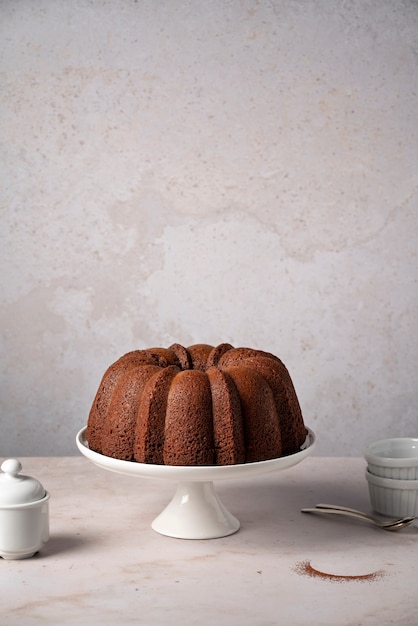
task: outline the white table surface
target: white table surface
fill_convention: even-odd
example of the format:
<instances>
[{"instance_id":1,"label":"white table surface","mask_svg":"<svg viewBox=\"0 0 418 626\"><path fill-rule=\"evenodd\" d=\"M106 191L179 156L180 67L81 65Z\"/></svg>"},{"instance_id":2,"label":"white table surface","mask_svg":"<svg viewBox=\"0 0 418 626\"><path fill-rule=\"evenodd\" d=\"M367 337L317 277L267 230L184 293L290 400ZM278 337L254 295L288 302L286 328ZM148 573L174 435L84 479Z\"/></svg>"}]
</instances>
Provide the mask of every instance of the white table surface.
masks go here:
<instances>
[{"instance_id":1,"label":"white table surface","mask_svg":"<svg viewBox=\"0 0 418 626\"><path fill-rule=\"evenodd\" d=\"M216 491L225 505L241 521L241 529L230 537L208 540L182 540L162 536L151 529L151 523L170 500L176 485L161 481L118 475L96 467L82 456L58 458L20 458L24 473L37 477L51 494L50 515L51 538L41 551L31 559L12 561L0 560L0 626L50 624L127 625L166 625L313 626L384 626L390 624L413 626L418 624L418 523L398 533L386 532L357 521L339 517L302 514L299 509L323 502L342 504L370 511L364 459L310 457L295 467L251 479L215 483ZM320 572L341 577L313 576L305 572L307 563ZM355 578L374 572L379 574L369 579Z\"/></svg>"}]
</instances>

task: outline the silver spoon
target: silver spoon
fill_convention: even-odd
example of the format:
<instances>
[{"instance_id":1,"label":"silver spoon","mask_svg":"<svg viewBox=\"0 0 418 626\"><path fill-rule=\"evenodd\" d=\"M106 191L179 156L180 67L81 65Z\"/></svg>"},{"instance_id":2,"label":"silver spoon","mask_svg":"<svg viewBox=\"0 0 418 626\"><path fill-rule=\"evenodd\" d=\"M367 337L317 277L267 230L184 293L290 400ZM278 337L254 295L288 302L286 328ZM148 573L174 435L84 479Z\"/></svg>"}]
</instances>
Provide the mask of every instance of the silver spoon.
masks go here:
<instances>
[{"instance_id":1,"label":"silver spoon","mask_svg":"<svg viewBox=\"0 0 418 626\"><path fill-rule=\"evenodd\" d=\"M317 504L316 508L302 509L302 512L309 513L327 513L340 515L344 515L368 521L385 530L392 531L399 530L408 526L414 521L415 517L409 516L397 519L383 521L358 510L346 507L324 504Z\"/></svg>"}]
</instances>

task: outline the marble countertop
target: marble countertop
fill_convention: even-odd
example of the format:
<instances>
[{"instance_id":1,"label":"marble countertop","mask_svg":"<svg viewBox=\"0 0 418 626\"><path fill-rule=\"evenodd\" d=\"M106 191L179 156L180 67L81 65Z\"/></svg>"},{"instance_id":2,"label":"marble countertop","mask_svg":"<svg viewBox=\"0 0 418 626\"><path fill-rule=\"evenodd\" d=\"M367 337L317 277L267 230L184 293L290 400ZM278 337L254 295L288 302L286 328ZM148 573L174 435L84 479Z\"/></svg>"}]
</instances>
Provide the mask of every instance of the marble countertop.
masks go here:
<instances>
[{"instance_id":1,"label":"marble countertop","mask_svg":"<svg viewBox=\"0 0 418 626\"><path fill-rule=\"evenodd\" d=\"M303 626L361 626L393 624L411 626L418 622L418 523L398 533L389 533L355 520L303 514L299 510L322 502L337 503L370 511L364 459L310 457L295 467L250 479L215 483L216 492L227 507L241 522L240 531L228 537L208 540L181 540L160 535L151 529L151 522L171 500L175 487L172 483L120 475L99 468L81 457L21 458L24 473L38 478L50 493L50 541L31 559L15 561L0 560L0 624L30 626L38 624L141 625L176 625Z\"/></svg>"}]
</instances>

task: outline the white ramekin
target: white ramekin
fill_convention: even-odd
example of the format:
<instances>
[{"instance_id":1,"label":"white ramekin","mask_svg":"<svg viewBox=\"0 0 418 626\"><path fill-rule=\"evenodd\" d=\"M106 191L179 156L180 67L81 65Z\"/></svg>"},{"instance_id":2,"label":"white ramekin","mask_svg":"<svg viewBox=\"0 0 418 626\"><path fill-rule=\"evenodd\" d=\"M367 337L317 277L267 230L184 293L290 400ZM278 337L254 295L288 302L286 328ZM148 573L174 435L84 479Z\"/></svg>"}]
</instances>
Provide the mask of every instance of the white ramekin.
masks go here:
<instances>
[{"instance_id":1,"label":"white ramekin","mask_svg":"<svg viewBox=\"0 0 418 626\"><path fill-rule=\"evenodd\" d=\"M368 447L365 452L365 458L368 464L368 471L372 474L382 477L400 480L418 480L418 438L394 438L380 440L375 442Z\"/></svg>"},{"instance_id":2,"label":"white ramekin","mask_svg":"<svg viewBox=\"0 0 418 626\"><path fill-rule=\"evenodd\" d=\"M372 474L366 469L366 479L368 483L370 497L373 509L377 512L391 517L418 516L418 480L400 480L380 477Z\"/></svg>"}]
</instances>

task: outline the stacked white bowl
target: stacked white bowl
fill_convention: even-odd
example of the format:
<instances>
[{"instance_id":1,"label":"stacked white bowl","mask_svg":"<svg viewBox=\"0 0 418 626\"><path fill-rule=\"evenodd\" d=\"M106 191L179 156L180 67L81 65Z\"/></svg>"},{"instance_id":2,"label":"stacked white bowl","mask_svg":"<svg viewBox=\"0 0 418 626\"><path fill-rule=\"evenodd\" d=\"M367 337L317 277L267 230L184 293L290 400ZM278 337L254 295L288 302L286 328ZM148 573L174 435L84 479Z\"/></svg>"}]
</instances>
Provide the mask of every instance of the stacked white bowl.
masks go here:
<instances>
[{"instance_id":1,"label":"stacked white bowl","mask_svg":"<svg viewBox=\"0 0 418 626\"><path fill-rule=\"evenodd\" d=\"M377 512L391 517L418 516L418 438L393 438L376 441L365 450L365 458L368 464L366 471L366 478L368 482L370 497L373 509Z\"/></svg>"}]
</instances>

